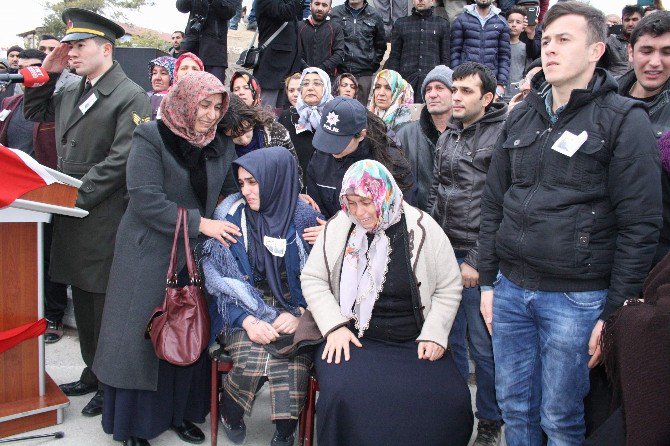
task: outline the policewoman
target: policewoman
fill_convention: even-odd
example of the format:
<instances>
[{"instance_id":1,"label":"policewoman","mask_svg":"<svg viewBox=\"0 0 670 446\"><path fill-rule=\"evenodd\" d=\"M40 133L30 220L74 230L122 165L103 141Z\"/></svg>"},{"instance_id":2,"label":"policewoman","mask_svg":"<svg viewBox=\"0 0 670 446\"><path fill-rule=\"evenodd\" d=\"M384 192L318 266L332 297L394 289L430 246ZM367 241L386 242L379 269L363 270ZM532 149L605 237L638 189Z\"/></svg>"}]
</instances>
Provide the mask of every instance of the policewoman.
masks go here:
<instances>
[{"instance_id":1,"label":"policewoman","mask_svg":"<svg viewBox=\"0 0 670 446\"><path fill-rule=\"evenodd\" d=\"M133 132L138 124L149 120L151 112L149 99L141 87L130 80L113 58L114 42L125 34L124 29L106 18L85 9L69 8L63 11L62 18L67 26L67 31L59 46L44 60L42 67L49 73L50 79L44 86L28 89L25 94L25 114L28 119L39 122L55 121L58 170L83 181L75 204L90 213L83 219L55 215L50 272L52 281L71 285L75 317L78 330L82 357L86 365L78 381L60 386L67 396L76 396L96 392L94 397L82 410L83 416L101 415L103 394L91 367L95 354L117 229L125 209L126 181L126 164ZM76 71L82 78L80 82L71 84L54 93L58 76L67 67L69 57Z\"/></svg>"}]
</instances>

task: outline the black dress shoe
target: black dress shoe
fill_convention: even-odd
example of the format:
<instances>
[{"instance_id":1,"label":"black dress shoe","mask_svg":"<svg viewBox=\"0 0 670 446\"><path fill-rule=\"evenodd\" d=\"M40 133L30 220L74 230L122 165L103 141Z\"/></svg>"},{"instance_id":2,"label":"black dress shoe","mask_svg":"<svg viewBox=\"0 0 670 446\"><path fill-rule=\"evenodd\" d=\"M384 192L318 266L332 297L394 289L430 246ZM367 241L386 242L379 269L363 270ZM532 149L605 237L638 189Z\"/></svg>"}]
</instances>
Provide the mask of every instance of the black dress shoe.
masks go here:
<instances>
[{"instance_id":1,"label":"black dress shoe","mask_svg":"<svg viewBox=\"0 0 670 446\"><path fill-rule=\"evenodd\" d=\"M126 446L150 446L150 443L145 439L135 437L131 437L127 440L123 441L123 445Z\"/></svg>"},{"instance_id":2,"label":"black dress shoe","mask_svg":"<svg viewBox=\"0 0 670 446\"><path fill-rule=\"evenodd\" d=\"M102 414L103 404L103 391L99 390L89 402L82 410L82 415L89 417L97 416Z\"/></svg>"},{"instance_id":3,"label":"black dress shoe","mask_svg":"<svg viewBox=\"0 0 670 446\"><path fill-rule=\"evenodd\" d=\"M288 437L284 437L279 434L279 432L275 431L275 433L271 441L270 445L273 446L293 446L295 440L295 436L296 435L292 434Z\"/></svg>"},{"instance_id":4,"label":"black dress shoe","mask_svg":"<svg viewBox=\"0 0 670 446\"><path fill-rule=\"evenodd\" d=\"M47 320L47 328L44 334L44 339L45 343L49 344L57 342L62 338L63 334L63 326L62 322L52 322Z\"/></svg>"},{"instance_id":5,"label":"black dress shoe","mask_svg":"<svg viewBox=\"0 0 670 446\"><path fill-rule=\"evenodd\" d=\"M94 392L98 390L98 384L86 384L81 381L77 381L71 383L63 384L59 386L66 396L79 396Z\"/></svg>"},{"instance_id":6,"label":"black dress shoe","mask_svg":"<svg viewBox=\"0 0 670 446\"><path fill-rule=\"evenodd\" d=\"M205 436L201 429L191 422L184 420L181 426L173 426L172 428L178 435L180 439L186 442L194 444L199 444L205 441Z\"/></svg>"},{"instance_id":7,"label":"black dress shoe","mask_svg":"<svg viewBox=\"0 0 670 446\"><path fill-rule=\"evenodd\" d=\"M228 424L223 416L219 416L223 425L224 431L228 439L235 444L241 444L244 442L246 435L246 426L243 419L237 424Z\"/></svg>"}]
</instances>

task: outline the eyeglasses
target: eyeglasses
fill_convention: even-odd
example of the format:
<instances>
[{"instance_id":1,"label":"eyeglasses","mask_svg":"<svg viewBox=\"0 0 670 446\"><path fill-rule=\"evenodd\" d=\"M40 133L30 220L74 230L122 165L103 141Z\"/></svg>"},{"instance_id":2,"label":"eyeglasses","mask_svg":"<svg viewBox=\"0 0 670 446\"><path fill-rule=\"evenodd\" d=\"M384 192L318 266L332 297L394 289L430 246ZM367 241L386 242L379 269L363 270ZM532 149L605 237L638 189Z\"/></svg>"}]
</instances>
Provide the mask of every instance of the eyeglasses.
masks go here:
<instances>
[{"instance_id":1,"label":"eyeglasses","mask_svg":"<svg viewBox=\"0 0 670 446\"><path fill-rule=\"evenodd\" d=\"M325 84L321 81L319 80L316 80L312 81L303 81L301 85L301 87L308 87L312 86L317 87L323 87L324 85Z\"/></svg>"}]
</instances>

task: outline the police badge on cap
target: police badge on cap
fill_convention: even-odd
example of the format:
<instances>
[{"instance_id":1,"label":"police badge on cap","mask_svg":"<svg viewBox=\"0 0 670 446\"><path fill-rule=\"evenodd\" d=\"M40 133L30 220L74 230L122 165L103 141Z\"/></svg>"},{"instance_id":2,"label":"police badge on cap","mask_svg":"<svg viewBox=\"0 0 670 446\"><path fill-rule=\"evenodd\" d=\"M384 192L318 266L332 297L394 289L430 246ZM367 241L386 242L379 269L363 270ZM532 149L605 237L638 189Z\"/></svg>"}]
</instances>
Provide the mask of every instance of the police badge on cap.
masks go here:
<instances>
[{"instance_id":1,"label":"police badge on cap","mask_svg":"<svg viewBox=\"0 0 670 446\"><path fill-rule=\"evenodd\" d=\"M346 97L339 96L326 103L323 109L320 124L316 129L312 142L313 147L322 152L333 154L341 153L347 146L353 137L367 127L367 111L363 105L357 100Z\"/></svg>"},{"instance_id":2,"label":"police badge on cap","mask_svg":"<svg viewBox=\"0 0 670 446\"><path fill-rule=\"evenodd\" d=\"M101 37L106 39L113 43L119 38L125 35L125 30L120 26L114 22L102 16L91 11L79 8L66 8L62 14L62 18L67 27L65 35L60 42L68 42L86 39L94 37Z\"/></svg>"}]
</instances>

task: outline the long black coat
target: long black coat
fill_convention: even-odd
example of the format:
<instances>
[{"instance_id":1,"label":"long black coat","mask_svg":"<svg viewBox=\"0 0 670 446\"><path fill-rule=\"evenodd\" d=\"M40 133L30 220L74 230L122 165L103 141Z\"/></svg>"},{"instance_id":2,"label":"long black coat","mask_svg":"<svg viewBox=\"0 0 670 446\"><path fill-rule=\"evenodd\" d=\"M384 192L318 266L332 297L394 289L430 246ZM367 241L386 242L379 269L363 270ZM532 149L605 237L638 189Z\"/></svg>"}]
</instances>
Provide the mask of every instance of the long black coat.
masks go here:
<instances>
[{"instance_id":1,"label":"long black coat","mask_svg":"<svg viewBox=\"0 0 670 446\"><path fill-rule=\"evenodd\" d=\"M258 28L258 45L264 44L285 22L290 22L261 54L258 66L254 71L254 75L264 90L282 90L285 78L294 73L301 71L301 60L297 37L297 22L302 18L302 0L256 0L256 9Z\"/></svg>"},{"instance_id":2,"label":"long black coat","mask_svg":"<svg viewBox=\"0 0 670 446\"><path fill-rule=\"evenodd\" d=\"M69 284L93 293L105 293L114 251L115 235L126 205L126 163L131 147L131 137L136 127L141 121L149 119L151 112L149 99L143 89L128 78L116 61L111 69L102 76L88 94L92 98L95 94L95 103L83 114L78 104L79 97L84 88L85 79L64 87L53 95L60 73L51 74L51 80L42 87L26 89L23 111L27 119L42 122L55 121L56 148L58 157L57 164L58 170L81 180L83 184L79 190L76 205L88 211L89 215L84 218L58 216L54 217L54 232L51 253L50 274L52 281Z\"/></svg>"},{"instance_id":3,"label":"long black coat","mask_svg":"<svg viewBox=\"0 0 670 446\"><path fill-rule=\"evenodd\" d=\"M100 381L113 387L156 391L159 362L151 342L143 337L152 310L164 300L166 277L176 221L178 205L188 209L188 225L191 246L195 248L201 216L211 218L235 154L232 139L218 136L215 142L219 156L211 156L206 160L207 182L206 208L202 208L190 184L188 170L166 149L155 121L140 126L134 134L127 174L130 202L120 224L97 350L93 368ZM177 270L181 270L186 262L180 245Z\"/></svg>"},{"instance_id":4,"label":"long black coat","mask_svg":"<svg viewBox=\"0 0 670 446\"><path fill-rule=\"evenodd\" d=\"M192 39L196 36L188 27L195 14L206 15L206 20L203 26L199 39L199 48L196 52L206 66L217 66L228 67L227 52L227 44L228 22L235 14L237 7L241 4L241 0L211 0L211 4L207 8L206 1L200 0L176 0L176 8L183 13L190 13L186 31L185 32L187 39Z\"/></svg>"}]
</instances>

